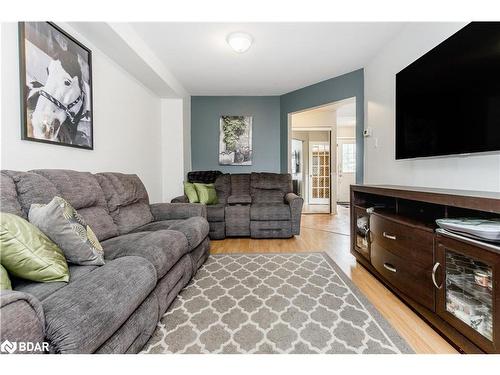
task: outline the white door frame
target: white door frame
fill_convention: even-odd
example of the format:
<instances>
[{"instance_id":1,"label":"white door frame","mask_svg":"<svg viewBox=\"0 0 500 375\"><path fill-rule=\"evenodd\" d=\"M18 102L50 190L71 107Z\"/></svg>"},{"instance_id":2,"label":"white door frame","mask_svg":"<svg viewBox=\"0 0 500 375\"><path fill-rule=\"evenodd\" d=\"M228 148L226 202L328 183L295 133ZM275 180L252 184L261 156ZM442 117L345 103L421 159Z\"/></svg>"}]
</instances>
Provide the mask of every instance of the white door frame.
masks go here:
<instances>
[{"instance_id":1,"label":"white door frame","mask_svg":"<svg viewBox=\"0 0 500 375\"><path fill-rule=\"evenodd\" d=\"M313 128L307 130L320 130L324 131L329 130L330 132L330 214L337 214L337 203L336 205L337 197L337 180L336 163L337 165L336 156L336 152L332 152L333 147L336 146L336 141L337 131L336 126L329 126L327 127ZM292 115L297 113L304 112L309 110L326 106L335 102L327 103L327 104L309 108L295 112L291 112L287 114L288 142L288 151L292 150L291 149L292 131L295 129L292 129ZM287 154L288 173L291 173L291 154L289 151Z\"/></svg>"},{"instance_id":2,"label":"white door frame","mask_svg":"<svg viewBox=\"0 0 500 375\"><path fill-rule=\"evenodd\" d=\"M338 137L337 140L337 178L336 182L337 198L338 200L340 193L340 185L341 181L342 167L341 163L343 162L342 153L340 146L343 142L341 141L349 141L349 143L354 143L352 144L356 145L356 137ZM353 173L354 177L354 182L356 179L356 167ZM357 148L356 151L357 153Z\"/></svg>"},{"instance_id":3,"label":"white door frame","mask_svg":"<svg viewBox=\"0 0 500 375\"><path fill-rule=\"evenodd\" d=\"M313 165L312 161L313 157L312 145L324 145L328 146L329 157L330 161L330 169L331 167L331 152L330 141L309 141L308 153L309 165L309 174L308 183L309 187L307 200L309 204L317 204L326 205L330 204L331 194L331 170L329 176L330 183L329 190L329 198L313 198L312 196L313 188L312 183L313 185L312 165Z\"/></svg>"}]
</instances>

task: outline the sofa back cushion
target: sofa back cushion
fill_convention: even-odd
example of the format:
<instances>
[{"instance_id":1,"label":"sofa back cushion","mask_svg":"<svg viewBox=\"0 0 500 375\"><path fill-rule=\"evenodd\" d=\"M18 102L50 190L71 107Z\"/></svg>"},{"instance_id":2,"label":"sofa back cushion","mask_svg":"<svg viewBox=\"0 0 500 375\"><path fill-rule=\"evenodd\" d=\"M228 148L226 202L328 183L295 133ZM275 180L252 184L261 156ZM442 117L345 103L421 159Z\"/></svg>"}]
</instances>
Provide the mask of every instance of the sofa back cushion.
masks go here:
<instances>
[{"instance_id":1,"label":"sofa back cushion","mask_svg":"<svg viewBox=\"0 0 500 375\"><path fill-rule=\"evenodd\" d=\"M287 193L292 191L291 174L261 173L252 173L250 178L251 194L253 203L284 203L284 198Z\"/></svg>"},{"instance_id":2,"label":"sofa back cushion","mask_svg":"<svg viewBox=\"0 0 500 375\"><path fill-rule=\"evenodd\" d=\"M22 209L17 196L16 185L14 181L11 176L7 175L3 170L0 174L0 210L3 212L14 214L27 219L27 216Z\"/></svg>"},{"instance_id":3,"label":"sofa back cushion","mask_svg":"<svg viewBox=\"0 0 500 375\"><path fill-rule=\"evenodd\" d=\"M96 174L97 179L104 193L108 208L111 216L118 229L120 234L128 233L137 228L153 221L153 217L149 205L149 198L146 189L139 177L134 174L127 174L106 172Z\"/></svg>"},{"instance_id":4,"label":"sofa back cushion","mask_svg":"<svg viewBox=\"0 0 500 375\"><path fill-rule=\"evenodd\" d=\"M62 197L74 207L92 229L99 241L118 235L118 230L109 213L103 192L96 179L91 173L68 170L47 169L25 172L2 170L2 183L9 187L5 195L2 188L2 210L27 218L31 204L48 204L56 196ZM12 187L9 177L14 184L21 212L14 212L16 209L11 201ZM9 210L4 210L4 203Z\"/></svg>"},{"instance_id":5,"label":"sofa back cushion","mask_svg":"<svg viewBox=\"0 0 500 375\"><path fill-rule=\"evenodd\" d=\"M239 196L244 195L250 195L250 183L251 175L249 174L231 174L231 195Z\"/></svg>"},{"instance_id":6,"label":"sofa back cushion","mask_svg":"<svg viewBox=\"0 0 500 375\"><path fill-rule=\"evenodd\" d=\"M43 176L54 185L58 193L54 194L64 198L81 215L94 232L99 241L118 235L118 230L111 217L108 209L104 194L95 176L89 172L82 172L70 170L49 169L31 171L38 175ZM45 202L36 202L46 204L52 200L53 196Z\"/></svg>"},{"instance_id":7,"label":"sofa back cushion","mask_svg":"<svg viewBox=\"0 0 500 375\"><path fill-rule=\"evenodd\" d=\"M226 204L227 200L227 199L231 193L231 175L229 174L222 174L215 180L214 184L216 191L219 205L220 204Z\"/></svg>"}]
</instances>

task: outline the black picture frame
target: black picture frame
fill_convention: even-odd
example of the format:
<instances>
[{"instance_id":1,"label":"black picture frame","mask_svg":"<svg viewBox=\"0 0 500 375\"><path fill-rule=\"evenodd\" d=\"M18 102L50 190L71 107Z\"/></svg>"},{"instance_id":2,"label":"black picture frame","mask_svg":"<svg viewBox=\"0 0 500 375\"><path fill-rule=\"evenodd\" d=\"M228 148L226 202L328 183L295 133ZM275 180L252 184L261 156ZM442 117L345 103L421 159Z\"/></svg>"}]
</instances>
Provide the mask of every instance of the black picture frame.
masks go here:
<instances>
[{"instance_id":1,"label":"black picture frame","mask_svg":"<svg viewBox=\"0 0 500 375\"><path fill-rule=\"evenodd\" d=\"M19 50L19 58L20 90L21 133L21 139L34 142L50 144L89 150L94 150L93 106L92 62L92 51L87 47L52 22L43 22L65 37L69 43L73 43L87 53L88 73L88 92L85 96L89 106L87 113L89 117L90 126L89 145L85 145L75 144L34 137L29 134L28 129L28 98L30 90L27 84L26 45L26 25L32 22L18 22Z\"/></svg>"}]
</instances>

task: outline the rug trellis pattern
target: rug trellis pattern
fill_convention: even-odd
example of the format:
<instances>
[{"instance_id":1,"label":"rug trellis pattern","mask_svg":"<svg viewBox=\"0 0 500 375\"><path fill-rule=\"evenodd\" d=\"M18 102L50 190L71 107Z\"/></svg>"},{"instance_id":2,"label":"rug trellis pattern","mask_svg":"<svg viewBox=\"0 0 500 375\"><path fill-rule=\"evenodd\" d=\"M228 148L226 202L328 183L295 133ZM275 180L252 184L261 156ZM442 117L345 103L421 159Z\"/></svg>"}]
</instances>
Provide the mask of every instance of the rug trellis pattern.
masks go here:
<instances>
[{"instance_id":1,"label":"rug trellis pattern","mask_svg":"<svg viewBox=\"0 0 500 375\"><path fill-rule=\"evenodd\" d=\"M217 255L210 257L191 282L180 294L162 318L143 353L410 353L409 347L329 258L321 253L306 254Z\"/></svg>"}]
</instances>

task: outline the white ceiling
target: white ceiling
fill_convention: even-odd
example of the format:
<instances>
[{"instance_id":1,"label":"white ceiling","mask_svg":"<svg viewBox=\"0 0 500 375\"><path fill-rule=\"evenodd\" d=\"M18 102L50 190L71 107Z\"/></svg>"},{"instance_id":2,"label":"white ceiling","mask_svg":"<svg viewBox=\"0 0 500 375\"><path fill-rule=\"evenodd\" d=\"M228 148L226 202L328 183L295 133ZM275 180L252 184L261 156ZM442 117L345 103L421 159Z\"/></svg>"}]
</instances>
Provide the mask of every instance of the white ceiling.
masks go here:
<instances>
[{"instance_id":1,"label":"white ceiling","mask_svg":"<svg viewBox=\"0 0 500 375\"><path fill-rule=\"evenodd\" d=\"M188 92L192 95L279 95L361 68L391 39L404 27L404 23L235 23L150 23L131 23L132 27L150 49ZM233 31L242 31L250 33L255 40L249 51L243 54L237 54L226 44L226 36Z\"/></svg>"}]
</instances>

